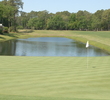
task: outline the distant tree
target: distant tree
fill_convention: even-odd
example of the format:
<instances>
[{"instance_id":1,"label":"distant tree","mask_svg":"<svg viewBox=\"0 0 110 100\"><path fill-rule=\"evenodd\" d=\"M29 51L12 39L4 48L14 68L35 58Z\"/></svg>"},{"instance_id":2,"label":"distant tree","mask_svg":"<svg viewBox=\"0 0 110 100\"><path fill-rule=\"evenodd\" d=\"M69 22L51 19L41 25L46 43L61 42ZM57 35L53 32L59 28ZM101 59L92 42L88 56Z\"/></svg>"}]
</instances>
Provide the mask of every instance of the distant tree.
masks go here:
<instances>
[{"instance_id":1,"label":"distant tree","mask_svg":"<svg viewBox=\"0 0 110 100\"><path fill-rule=\"evenodd\" d=\"M76 16L77 20L77 24L79 25L77 25L80 31L81 30L88 30L90 26L91 16L91 14L89 12L85 11L78 11L76 15L77 17Z\"/></svg>"},{"instance_id":2,"label":"distant tree","mask_svg":"<svg viewBox=\"0 0 110 100\"><path fill-rule=\"evenodd\" d=\"M58 12L54 15L58 15L62 17L63 21L64 21L66 26L65 27L66 31L68 29L69 19L69 18L71 14L71 13L67 11L62 11L64 12Z\"/></svg>"},{"instance_id":3,"label":"distant tree","mask_svg":"<svg viewBox=\"0 0 110 100\"><path fill-rule=\"evenodd\" d=\"M68 29L72 30L76 30L78 27L77 26L76 13L73 13L69 16L69 20Z\"/></svg>"},{"instance_id":4,"label":"distant tree","mask_svg":"<svg viewBox=\"0 0 110 100\"><path fill-rule=\"evenodd\" d=\"M27 27L31 27L32 29L32 27L36 29L45 29L46 28L46 24L47 20L49 17L48 11L44 10L45 11L40 11L35 13L34 11L32 14L32 12L28 15L31 16L29 20L27 25L29 26Z\"/></svg>"},{"instance_id":5,"label":"distant tree","mask_svg":"<svg viewBox=\"0 0 110 100\"><path fill-rule=\"evenodd\" d=\"M22 12L21 10L20 14L21 15L17 17L17 26L22 26L23 28L27 28L27 24L28 20L29 20L28 15L26 12Z\"/></svg>"},{"instance_id":6,"label":"distant tree","mask_svg":"<svg viewBox=\"0 0 110 100\"><path fill-rule=\"evenodd\" d=\"M103 26L101 26L103 30L110 30L110 9L103 11L102 16L101 22L102 24L101 25Z\"/></svg>"},{"instance_id":7,"label":"distant tree","mask_svg":"<svg viewBox=\"0 0 110 100\"><path fill-rule=\"evenodd\" d=\"M48 18L47 25L47 29L58 30L64 30L66 26L66 24L62 18L61 16L57 15L54 16L49 19Z\"/></svg>"},{"instance_id":8,"label":"distant tree","mask_svg":"<svg viewBox=\"0 0 110 100\"><path fill-rule=\"evenodd\" d=\"M18 31L16 29L17 25L16 21L17 17L16 18L17 14L18 16L19 8L23 8L23 2L20 0L4 0L1 2L4 7L3 16L4 14L3 18L5 19L7 19L8 27L12 27L13 29L11 30L16 31ZM2 8L3 8L3 7L2 6ZM6 16L5 17L5 15L6 15ZM7 17L8 18L6 18L6 17ZM6 23L6 20L5 21Z\"/></svg>"},{"instance_id":9,"label":"distant tree","mask_svg":"<svg viewBox=\"0 0 110 100\"><path fill-rule=\"evenodd\" d=\"M5 9L2 3L0 1L0 23L2 23L3 19L3 10Z\"/></svg>"},{"instance_id":10,"label":"distant tree","mask_svg":"<svg viewBox=\"0 0 110 100\"><path fill-rule=\"evenodd\" d=\"M8 5L3 5L6 4L6 0L5 2L1 2L0 5L0 14L1 18L0 16L1 22L4 26L10 27L11 23L10 25L11 21L12 19L13 21L13 16L12 18L14 9L12 6Z\"/></svg>"},{"instance_id":11,"label":"distant tree","mask_svg":"<svg viewBox=\"0 0 110 100\"><path fill-rule=\"evenodd\" d=\"M27 17L30 19L37 17L38 17L38 12L36 11L32 11L28 13L27 12Z\"/></svg>"},{"instance_id":12,"label":"distant tree","mask_svg":"<svg viewBox=\"0 0 110 100\"><path fill-rule=\"evenodd\" d=\"M0 3L0 23L1 23L5 26L9 27L9 29L13 31L18 31L16 30L17 28L15 27L22 28L32 28L41 30L45 29L58 30L98 30L110 30L110 9L106 10L98 10L94 13L91 13L87 11L84 11L80 10L76 13L71 13L67 11L58 12L54 14L47 11L46 10L42 11L32 11L28 13L20 11L19 12L19 8L23 8L23 4L22 0L2 0Z\"/></svg>"},{"instance_id":13,"label":"distant tree","mask_svg":"<svg viewBox=\"0 0 110 100\"><path fill-rule=\"evenodd\" d=\"M48 20L50 16L49 17L49 12L45 10L43 11L38 12L38 19L40 24L42 24L42 29L46 29L46 25L47 21Z\"/></svg>"},{"instance_id":14,"label":"distant tree","mask_svg":"<svg viewBox=\"0 0 110 100\"><path fill-rule=\"evenodd\" d=\"M13 31L17 31L16 26L17 28L16 17L18 14L20 8L24 9L23 8L23 4L22 0L9 0L9 5L13 7L14 7L13 16L12 24L13 28Z\"/></svg>"},{"instance_id":15,"label":"distant tree","mask_svg":"<svg viewBox=\"0 0 110 100\"><path fill-rule=\"evenodd\" d=\"M71 30L109 30L110 28L110 9L106 10L99 10L94 13L93 14L87 11L81 11L81 10L76 13L69 13L68 11L58 12L56 14L50 13L47 11L46 10L37 12L38 11L32 11L29 13L23 13L22 11L22 15L18 17L19 21L17 21L18 24L24 26L22 27L32 28L32 27L36 29L45 29L62 30L68 30L66 29Z\"/></svg>"},{"instance_id":16,"label":"distant tree","mask_svg":"<svg viewBox=\"0 0 110 100\"><path fill-rule=\"evenodd\" d=\"M104 11L103 10L99 10L93 14L92 17L92 21L91 26L93 30L97 30L97 31L102 29L102 16Z\"/></svg>"}]
</instances>

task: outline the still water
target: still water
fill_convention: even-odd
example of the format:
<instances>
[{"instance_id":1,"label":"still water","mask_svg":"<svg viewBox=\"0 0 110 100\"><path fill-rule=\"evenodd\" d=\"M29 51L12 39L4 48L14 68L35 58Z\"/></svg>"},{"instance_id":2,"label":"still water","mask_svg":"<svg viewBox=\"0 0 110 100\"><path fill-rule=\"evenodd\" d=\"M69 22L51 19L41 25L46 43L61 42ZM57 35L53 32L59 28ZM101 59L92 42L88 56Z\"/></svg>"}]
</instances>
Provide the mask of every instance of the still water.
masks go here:
<instances>
[{"instance_id":1,"label":"still water","mask_svg":"<svg viewBox=\"0 0 110 100\"><path fill-rule=\"evenodd\" d=\"M50 37L39 37L41 38L36 38L20 39L14 40L3 42L0 43L0 55L4 55L17 56L81 56L79 57L83 56L87 56L87 49L85 48L85 44L75 41L71 39L66 38ZM88 56L108 56L109 54L105 52L98 48L91 46L88 49Z\"/></svg>"}]
</instances>

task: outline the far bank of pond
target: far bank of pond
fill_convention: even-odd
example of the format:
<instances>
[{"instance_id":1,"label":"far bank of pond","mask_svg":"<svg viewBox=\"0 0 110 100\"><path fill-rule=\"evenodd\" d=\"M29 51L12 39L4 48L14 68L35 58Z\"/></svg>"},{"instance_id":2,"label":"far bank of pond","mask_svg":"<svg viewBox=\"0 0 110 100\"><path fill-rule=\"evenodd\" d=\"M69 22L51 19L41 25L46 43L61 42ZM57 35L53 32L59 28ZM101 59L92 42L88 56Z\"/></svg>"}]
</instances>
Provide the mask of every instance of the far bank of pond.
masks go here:
<instances>
[{"instance_id":1,"label":"far bank of pond","mask_svg":"<svg viewBox=\"0 0 110 100\"><path fill-rule=\"evenodd\" d=\"M19 33L12 33L4 35L0 35L0 41L5 41L14 39L18 39L34 37L63 37L73 39L77 41L79 41L83 43L87 43L85 42L90 41L90 44L103 50L109 53L110 53L110 32L108 31L104 31L106 32L102 31L98 32L90 31L62 31L46 30L33 30L35 31L27 30L20 30Z\"/></svg>"},{"instance_id":2,"label":"far bank of pond","mask_svg":"<svg viewBox=\"0 0 110 100\"><path fill-rule=\"evenodd\" d=\"M36 37L38 38L33 38L21 39L11 40L0 43L0 55L11 56L65 56L76 57L74 56L78 57L93 56L91 57L96 56L109 56L109 54L100 49L90 45L89 48L86 48L86 44L76 41L72 39L57 37L38 37L40 38Z\"/></svg>"}]
</instances>

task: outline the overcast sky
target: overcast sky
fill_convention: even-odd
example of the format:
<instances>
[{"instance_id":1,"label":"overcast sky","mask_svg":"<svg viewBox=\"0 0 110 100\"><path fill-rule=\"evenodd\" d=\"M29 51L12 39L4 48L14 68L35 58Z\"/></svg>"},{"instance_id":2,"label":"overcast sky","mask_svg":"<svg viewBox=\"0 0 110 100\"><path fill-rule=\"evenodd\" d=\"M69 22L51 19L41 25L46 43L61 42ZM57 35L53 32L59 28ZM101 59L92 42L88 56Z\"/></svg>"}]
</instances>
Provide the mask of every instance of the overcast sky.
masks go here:
<instances>
[{"instance_id":1,"label":"overcast sky","mask_svg":"<svg viewBox=\"0 0 110 100\"><path fill-rule=\"evenodd\" d=\"M28 12L33 11L31 10L36 11L41 11L46 10L50 12L55 13L61 11L59 12L64 11L68 11L72 13L73 12L75 13L80 10L84 10L88 11L92 13L96 12L98 10L105 9L103 10L108 9L110 8L110 0L21 0L24 2L24 6L23 11ZM3 0L0 0L1 1Z\"/></svg>"}]
</instances>

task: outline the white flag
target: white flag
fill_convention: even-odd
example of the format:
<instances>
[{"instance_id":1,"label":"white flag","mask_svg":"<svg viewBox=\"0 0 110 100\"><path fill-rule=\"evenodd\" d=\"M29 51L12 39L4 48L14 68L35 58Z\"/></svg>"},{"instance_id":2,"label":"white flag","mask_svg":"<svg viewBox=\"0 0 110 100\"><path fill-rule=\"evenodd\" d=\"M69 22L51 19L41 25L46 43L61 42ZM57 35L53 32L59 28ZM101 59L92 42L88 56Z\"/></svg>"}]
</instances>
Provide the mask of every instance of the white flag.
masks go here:
<instances>
[{"instance_id":1,"label":"white flag","mask_svg":"<svg viewBox=\"0 0 110 100\"><path fill-rule=\"evenodd\" d=\"M89 41L87 41L86 46L87 49L89 46Z\"/></svg>"}]
</instances>

